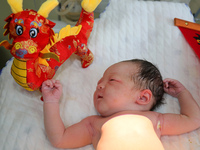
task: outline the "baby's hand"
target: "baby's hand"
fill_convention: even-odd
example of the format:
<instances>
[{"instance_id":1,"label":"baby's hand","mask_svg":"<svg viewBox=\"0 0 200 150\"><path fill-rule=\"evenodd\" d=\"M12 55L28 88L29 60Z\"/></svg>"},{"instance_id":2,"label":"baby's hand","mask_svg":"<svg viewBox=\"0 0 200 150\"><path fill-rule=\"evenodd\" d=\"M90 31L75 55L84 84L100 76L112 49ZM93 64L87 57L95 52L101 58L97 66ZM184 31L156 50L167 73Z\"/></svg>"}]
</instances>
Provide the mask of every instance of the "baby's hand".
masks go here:
<instances>
[{"instance_id":1,"label":"baby's hand","mask_svg":"<svg viewBox=\"0 0 200 150\"><path fill-rule=\"evenodd\" d=\"M59 102L60 98L62 94L62 86L59 80L58 80L50 79L52 80L47 80L43 82L42 87L42 93L44 102Z\"/></svg>"},{"instance_id":2,"label":"baby's hand","mask_svg":"<svg viewBox=\"0 0 200 150\"><path fill-rule=\"evenodd\" d=\"M170 95L177 98L181 92L182 92L187 89L178 81L174 79L172 79L166 78L168 79L164 79L163 83L164 81L164 91Z\"/></svg>"}]
</instances>

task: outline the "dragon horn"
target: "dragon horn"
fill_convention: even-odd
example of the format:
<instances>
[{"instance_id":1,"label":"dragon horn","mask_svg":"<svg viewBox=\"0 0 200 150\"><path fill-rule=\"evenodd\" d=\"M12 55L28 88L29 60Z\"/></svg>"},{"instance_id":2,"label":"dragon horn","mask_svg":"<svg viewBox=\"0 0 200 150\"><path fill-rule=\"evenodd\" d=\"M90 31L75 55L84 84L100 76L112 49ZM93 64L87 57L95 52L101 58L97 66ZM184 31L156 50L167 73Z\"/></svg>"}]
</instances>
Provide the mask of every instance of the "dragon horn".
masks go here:
<instances>
[{"instance_id":1,"label":"dragon horn","mask_svg":"<svg viewBox=\"0 0 200 150\"><path fill-rule=\"evenodd\" d=\"M23 11L22 4L23 0L7 0L7 1L10 6L13 13L15 14L19 12Z\"/></svg>"},{"instance_id":2,"label":"dragon horn","mask_svg":"<svg viewBox=\"0 0 200 150\"><path fill-rule=\"evenodd\" d=\"M56 0L47 0L47 1L43 3L37 13L41 15L46 18L47 18L50 12L57 6L59 2Z\"/></svg>"}]
</instances>

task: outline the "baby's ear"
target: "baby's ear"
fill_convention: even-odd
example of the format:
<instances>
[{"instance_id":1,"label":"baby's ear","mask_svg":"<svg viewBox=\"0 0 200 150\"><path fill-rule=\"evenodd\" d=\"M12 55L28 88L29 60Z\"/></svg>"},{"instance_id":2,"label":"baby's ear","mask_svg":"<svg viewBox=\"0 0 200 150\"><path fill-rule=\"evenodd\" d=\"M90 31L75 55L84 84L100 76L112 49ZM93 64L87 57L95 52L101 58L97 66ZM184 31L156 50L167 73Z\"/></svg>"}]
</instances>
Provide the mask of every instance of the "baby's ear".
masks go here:
<instances>
[{"instance_id":1,"label":"baby's ear","mask_svg":"<svg viewBox=\"0 0 200 150\"><path fill-rule=\"evenodd\" d=\"M149 89L144 89L146 90L142 90L140 93L140 98L139 96L136 102L138 104L142 105L146 105L150 103L152 98L152 93Z\"/></svg>"}]
</instances>

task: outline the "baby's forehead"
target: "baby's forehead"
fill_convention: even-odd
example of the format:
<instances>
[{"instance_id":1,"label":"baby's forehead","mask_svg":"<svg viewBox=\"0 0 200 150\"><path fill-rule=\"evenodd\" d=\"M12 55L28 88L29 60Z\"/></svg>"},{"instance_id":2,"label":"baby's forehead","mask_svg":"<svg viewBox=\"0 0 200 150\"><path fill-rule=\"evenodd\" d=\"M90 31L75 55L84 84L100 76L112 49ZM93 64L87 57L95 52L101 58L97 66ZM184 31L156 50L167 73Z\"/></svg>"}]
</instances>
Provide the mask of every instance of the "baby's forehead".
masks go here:
<instances>
[{"instance_id":1,"label":"baby's forehead","mask_svg":"<svg viewBox=\"0 0 200 150\"><path fill-rule=\"evenodd\" d=\"M133 75L138 72L138 65L132 62L121 62L111 65L109 68L108 67L104 73L104 75L122 75L130 77Z\"/></svg>"},{"instance_id":2,"label":"baby's forehead","mask_svg":"<svg viewBox=\"0 0 200 150\"><path fill-rule=\"evenodd\" d=\"M116 69L125 68L134 69L138 68L138 64L137 64L133 62L118 62L120 63L116 63L110 66L108 69Z\"/></svg>"}]
</instances>

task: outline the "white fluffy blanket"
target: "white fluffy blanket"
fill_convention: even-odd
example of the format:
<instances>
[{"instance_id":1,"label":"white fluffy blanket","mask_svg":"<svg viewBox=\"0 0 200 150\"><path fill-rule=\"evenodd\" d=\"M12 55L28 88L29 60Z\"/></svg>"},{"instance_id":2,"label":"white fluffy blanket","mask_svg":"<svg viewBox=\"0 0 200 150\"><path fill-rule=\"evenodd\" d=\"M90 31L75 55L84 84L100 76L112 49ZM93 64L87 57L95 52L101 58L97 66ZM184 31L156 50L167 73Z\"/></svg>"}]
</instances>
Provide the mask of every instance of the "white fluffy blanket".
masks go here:
<instances>
[{"instance_id":1,"label":"white fluffy blanket","mask_svg":"<svg viewBox=\"0 0 200 150\"><path fill-rule=\"evenodd\" d=\"M73 55L60 67L54 78L60 80L63 85L63 95L60 104L60 114L66 126L73 124L81 120L87 116L96 114L93 104L93 94L97 82L100 78L107 67L116 62L127 59L140 58L150 61L157 65L163 75L164 78L168 77L180 80L191 92L200 105L200 62L186 41L177 27L172 23L175 17L193 22L193 17L188 6L179 3L161 2L150 2L127 0L110 0L110 4L101 15L100 19L95 20L94 28L88 44L95 57L92 65L85 69L82 68L78 57ZM3 70L0 79L0 150L54 150L46 136L43 123L43 102L40 101L41 93L37 91L33 92L26 91L15 83L10 74L11 60ZM175 136L165 136L161 138L163 144L166 150L199 150L200 144L200 129L186 134ZM178 114L180 109L178 101L170 96L166 94L166 104L161 107L158 111L164 113L169 112ZM84 150L94 150L91 145L79 149Z\"/></svg>"}]
</instances>

